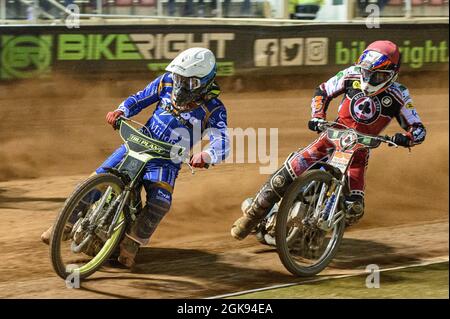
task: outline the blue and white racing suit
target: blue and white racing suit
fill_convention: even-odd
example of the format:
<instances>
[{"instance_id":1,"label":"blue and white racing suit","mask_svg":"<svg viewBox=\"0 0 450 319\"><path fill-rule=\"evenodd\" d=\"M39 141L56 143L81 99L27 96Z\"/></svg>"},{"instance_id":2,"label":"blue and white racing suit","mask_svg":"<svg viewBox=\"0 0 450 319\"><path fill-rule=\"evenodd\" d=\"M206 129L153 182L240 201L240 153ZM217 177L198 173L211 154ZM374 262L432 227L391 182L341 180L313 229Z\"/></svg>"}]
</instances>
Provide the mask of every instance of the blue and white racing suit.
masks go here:
<instances>
[{"instance_id":1,"label":"blue and white racing suit","mask_svg":"<svg viewBox=\"0 0 450 319\"><path fill-rule=\"evenodd\" d=\"M224 160L229 155L229 139L227 129L227 113L224 105L217 97L219 93L218 87L214 85L212 90L206 96L203 104L189 112L181 113L177 116L172 112L173 108L171 101L172 86L173 82L171 73L165 73L157 78L144 89L128 97L117 109L123 111L125 117L132 117L156 102L156 107L151 116L145 125L149 132L142 129L142 133L158 140L173 144L180 144L192 148L205 134L209 134L209 145L204 151L208 153L211 159L211 164L216 164ZM146 244L157 225L170 207L172 199L172 193L181 164L172 162L171 160L153 159L147 163L144 170L143 183L147 193L147 206L151 212L148 220L142 222L135 231L128 235L142 244ZM96 171L96 173L105 173L106 169L117 166L122 160L126 152L125 146L121 145ZM187 134L179 134L180 130Z\"/></svg>"}]
</instances>

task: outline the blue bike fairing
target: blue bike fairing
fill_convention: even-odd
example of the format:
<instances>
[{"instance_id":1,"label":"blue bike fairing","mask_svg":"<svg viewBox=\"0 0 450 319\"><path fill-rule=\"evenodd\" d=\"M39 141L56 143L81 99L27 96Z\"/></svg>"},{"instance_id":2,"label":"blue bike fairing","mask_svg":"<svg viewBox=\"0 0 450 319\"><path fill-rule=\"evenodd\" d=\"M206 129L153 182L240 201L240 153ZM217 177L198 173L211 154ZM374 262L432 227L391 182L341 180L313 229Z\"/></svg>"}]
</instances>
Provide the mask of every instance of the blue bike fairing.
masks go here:
<instances>
[{"instance_id":1,"label":"blue bike fairing","mask_svg":"<svg viewBox=\"0 0 450 319\"><path fill-rule=\"evenodd\" d=\"M171 162L166 160L155 159L148 162L144 168L143 179L154 182L164 182L168 184L173 188L178 174L179 167ZM112 155L105 160L100 167L96 169L96 173L98 174L107 172L106 168L112 168L117 166L121 162L124 157L126 153L126 149L125 145L121 145L119 148L114 151Z\"/></svg>"}]
</instances>

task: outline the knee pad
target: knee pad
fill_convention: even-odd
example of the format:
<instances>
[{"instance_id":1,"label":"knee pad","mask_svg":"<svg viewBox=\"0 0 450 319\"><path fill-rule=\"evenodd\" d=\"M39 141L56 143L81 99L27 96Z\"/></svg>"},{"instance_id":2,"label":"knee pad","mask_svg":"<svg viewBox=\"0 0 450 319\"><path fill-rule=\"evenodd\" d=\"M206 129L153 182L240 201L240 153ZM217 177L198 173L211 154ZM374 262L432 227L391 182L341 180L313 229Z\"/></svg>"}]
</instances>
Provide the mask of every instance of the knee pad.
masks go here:
<instances>
[{"instance_id":1,"label":"knee pad","mask_svg":"<svg viewBox=\"0 0 450 319\"><path fill-rule=\"evenodd\" d=\"M247 212L248 215L262 216L270 210L276 202L278 202L284 195L288 187L291 185L295 178L295 174L289 166L288 162L292 154L285 162L270 178L263 186L256 196L255 199Z\"/></svg>"},{"instance_id":2,"label":"knee pad","mask_svg":"<svg viewBox=\"0 0 450 319\"><path fill-rule=\"evenodd\" d=\"M283 164L271 177L269 181L269 185L278 197L279 199L284 196L287 189L292 183L296 177L295 173L289 163L293 156L295 156L295 153L291 153Z\"/></svg>"},{"instance_id":3,"label":"knee pad","mask_svg":"<svg viewBox=\"0 0 450 319\"><path fill-rule=\"evenodd\" d=\"M160 217L161 220L169 210L171 205L172 197L171 192L166 189L158 187L156 187L147 192L147 201L146 205L152 213L151 215L156 217Z\"/></svg>"},{"instance_id":4,"label":"knee pad","mask_svg":"<svg viewBox=\"0 0 450 319\"><path fill-rule=\"evenodd\" d=\"M144 207L134 223L130 232L130 237L144 245L147 244L149 239L156 229L160 222L169 210L171 205L172 195L168 189L159 187L155 183L149 184L144 182L144 186L147 192L147 205Z\"/></svg>"}]
</instances>

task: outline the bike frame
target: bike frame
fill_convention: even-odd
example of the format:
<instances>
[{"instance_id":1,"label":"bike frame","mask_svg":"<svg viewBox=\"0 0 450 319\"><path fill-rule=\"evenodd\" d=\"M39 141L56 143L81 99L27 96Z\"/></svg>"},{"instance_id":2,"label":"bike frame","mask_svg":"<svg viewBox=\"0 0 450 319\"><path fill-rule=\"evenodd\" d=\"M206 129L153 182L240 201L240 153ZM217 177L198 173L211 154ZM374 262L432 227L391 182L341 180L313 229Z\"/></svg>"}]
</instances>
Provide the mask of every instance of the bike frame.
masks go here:
<instances>
[{"instance_id":1,"label":"bike frame","mask_svg":"<svg viewBox=\"0 0 450 319\"><path fill-rule=\"evenodd\" d=\"M128 202L131 194L140 180L141 176L146 164L153 159L157 159L170 160L174 162L178 161L181 163L186 153L186 149L182 146L167 143L153 139L141 133L126 121L130 121L141 125L144 130L146 127L140 123L136 122L122 116L119 120L119 130L121 138L124 140L127 151L123 159L117 168L109 169L110 172L119 176L125 184L125 190L115 200L111 206L114 207L118 204L114 214L113 220L107 234L108 239L119 225L115 225L119 219L121 213ZM130 219L135 220L135 213L136 209L130 209Z\"/></svg>"},{"instance_id":2,"label":"bike frame","mask_svg":"<svg viewBox=\"0 0 450 319\"><path fill-rule=\"evenodd\" d=\"M395 143L391 142L388 137L373 136L360 133L340 123L332 122L327 122L324 127L328 140L332 142L335 147L326 165L338 169L341 174L339 179L334 176L332 185L335 198L327 217L326 215L324 220L320 221L319 226L323 230L328 231L334 227L345 215L344 211L337 211L338 204L344 188L347 183L347 173L353 158L356 151L362 148L375 148L379 146L381 142L390 143L397 147ZM326 190L323 184L318 200L314 216L318 217L321 212L320 209L322 206ZM343 129L336 128L337 125L344 127Z\"/></svg>"}]
</instances>

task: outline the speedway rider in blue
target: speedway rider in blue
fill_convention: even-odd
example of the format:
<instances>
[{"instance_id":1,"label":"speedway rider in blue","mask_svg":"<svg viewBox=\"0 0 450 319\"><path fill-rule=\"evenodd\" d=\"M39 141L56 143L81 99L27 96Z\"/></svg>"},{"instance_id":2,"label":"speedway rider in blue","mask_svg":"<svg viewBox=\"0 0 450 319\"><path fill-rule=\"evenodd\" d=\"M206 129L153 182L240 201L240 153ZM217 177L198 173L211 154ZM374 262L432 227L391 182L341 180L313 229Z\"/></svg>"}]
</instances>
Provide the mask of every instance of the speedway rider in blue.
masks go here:
<instances>
[{"instance_id":1,"label":"speedway rider in blue","mask_svg":"<svg viewBox=\"0 0 450 319\"><path fill-rule=\"evenodd\" d=\"M227 116L225 107L218 98L220 90L215 81L216 72L217 68L214 55L210 50L202 48L192 48L180 53L166 68L168 72L158 77L143 90L129 97L121 103L117 110L108 113L106 117L108 123L114 125L119 116L132 117L151 105L157 103L154 112L145 125L148 130L141 131L152 138L173 144L178 144L192 148L205 134L209 135L210 145L203 151L192 156L190 163L193 167L203 168L208 164L216 164L224 160L229 153L229 139L227 131ZM119 262L127 267L133 267L135 257L140 246L148 244L150 238L159 223L168 211L171 205L173 189L181 164L170 160L154 159L146 165L143 175L143 184L147 194L145 206L126 234L120 245L120 251ZM97 169L95 173L105 173L107 168L117 166L125 156L126 148L122 145Z\"/></svg>"}]
</instances>

